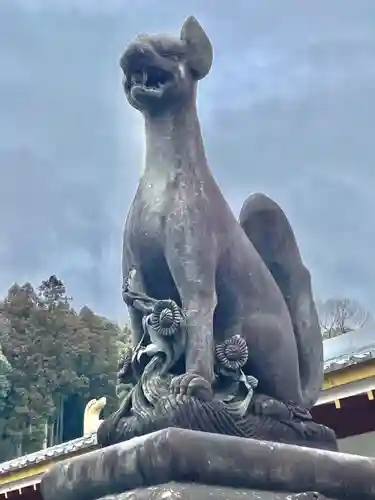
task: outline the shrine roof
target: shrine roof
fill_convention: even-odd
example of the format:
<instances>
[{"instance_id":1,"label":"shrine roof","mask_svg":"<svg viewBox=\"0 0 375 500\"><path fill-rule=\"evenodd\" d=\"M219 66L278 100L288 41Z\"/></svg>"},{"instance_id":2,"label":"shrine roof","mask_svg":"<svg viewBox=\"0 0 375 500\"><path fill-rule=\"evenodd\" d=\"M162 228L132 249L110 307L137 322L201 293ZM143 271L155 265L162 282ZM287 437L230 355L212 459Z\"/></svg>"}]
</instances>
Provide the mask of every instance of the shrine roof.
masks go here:
<instances>
[{"instance_id":1,"label":"shrine roof","mask_svg":"<svg viewBox=\"0 0 375 500\"><path fill-rule=\"evenodd\" d=\"M357 330L346 333L331 339L328 339L323 342L324 352L324 372L325 374L368 361L375 358L375 325L369 325Z\"/></svg>"},{"instance_id":2,"label":"shrine roof","mask_svg":"<svg viewBox=\"0 0 375 500\"><path fill-rule=\"evenodd\" d=\"M82 437L60 444L26 455L1 463L0 464L0 483L1 481L1 477L17 471L21 469L26 469L47 462L68 456L87 449L96 446L97 442L96 432L87 436Z\"/></svg>"}]
</instances>

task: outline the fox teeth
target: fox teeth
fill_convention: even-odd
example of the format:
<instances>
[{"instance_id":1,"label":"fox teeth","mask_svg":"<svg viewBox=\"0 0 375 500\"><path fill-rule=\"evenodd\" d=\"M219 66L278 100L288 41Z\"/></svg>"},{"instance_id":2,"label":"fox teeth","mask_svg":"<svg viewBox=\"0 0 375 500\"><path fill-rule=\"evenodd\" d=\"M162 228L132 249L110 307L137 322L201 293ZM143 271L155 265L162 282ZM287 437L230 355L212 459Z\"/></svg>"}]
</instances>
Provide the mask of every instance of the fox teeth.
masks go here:
<instances>
[{"instance_id":1,"label":"fox teeth","mask_svg":"<svg viewBox=\"0 0 375 500\"><path fill-rule=\"evenodd\" d=\"M135 85L139 84L143 82L143 74L137 73L131 75L131 83Z\"/></svg>"}]
</instances>

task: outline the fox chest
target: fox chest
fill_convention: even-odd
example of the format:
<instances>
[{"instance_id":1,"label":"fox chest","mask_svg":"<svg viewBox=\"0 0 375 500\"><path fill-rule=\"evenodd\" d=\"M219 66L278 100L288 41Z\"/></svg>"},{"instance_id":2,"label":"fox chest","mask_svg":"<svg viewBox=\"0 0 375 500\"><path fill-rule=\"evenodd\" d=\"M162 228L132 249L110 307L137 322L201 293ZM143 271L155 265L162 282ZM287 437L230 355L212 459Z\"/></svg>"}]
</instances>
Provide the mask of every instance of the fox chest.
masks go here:
<instances>
[{"instance_id":1,"label":"fox chest","mask_svg":"<svg viewBox=\"0 0 375 500\"><path fill-rule=\"evenodd\" d=\"M149 189L138 193L131 208L125 230L127 234L127 242L134 251L145 249L149 251L151 247L157 246L162 244L164 237L166 218L166 200L162 193Z\"/></svg>"}]
</instances>

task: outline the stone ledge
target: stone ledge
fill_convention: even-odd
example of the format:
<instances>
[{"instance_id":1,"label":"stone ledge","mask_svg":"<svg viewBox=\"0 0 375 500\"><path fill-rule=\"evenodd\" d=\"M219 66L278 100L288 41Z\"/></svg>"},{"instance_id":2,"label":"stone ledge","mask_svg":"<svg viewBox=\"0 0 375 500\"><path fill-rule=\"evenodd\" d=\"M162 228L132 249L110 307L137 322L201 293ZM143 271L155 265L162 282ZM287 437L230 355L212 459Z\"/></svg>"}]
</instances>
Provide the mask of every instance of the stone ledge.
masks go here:
<instances>
[{"instance_id":1,"label":"stone ledge","mask_svg":"<svg viewBox=\"0 0 375 500\"><path fill-rule=\"evenodd\" d=\"M212 486L207 485L175 483L172 482L167 484L137 489L115 495L109 495L99 500L335 500L329 499L317 493L309 492L298 494L283 493L244 489Z\"/></svg>"},{"instance_id":2,"label":"stone ledge","mask_svg":"<svg viewBox=\"0 0 375 500\"><path fill-rule=\"evenodd\" d=\"M283 444L226 436L173 428L169 428L73 458L55 465L42 479L41 489L44 500L95 500L108 495L112 495L140 488L176 482L226 487L234 487L238 490L243 489L282 492L286 493L316 491L329 498L362 499L375 499L375 459Z\"/></svg>"}]
</instances>

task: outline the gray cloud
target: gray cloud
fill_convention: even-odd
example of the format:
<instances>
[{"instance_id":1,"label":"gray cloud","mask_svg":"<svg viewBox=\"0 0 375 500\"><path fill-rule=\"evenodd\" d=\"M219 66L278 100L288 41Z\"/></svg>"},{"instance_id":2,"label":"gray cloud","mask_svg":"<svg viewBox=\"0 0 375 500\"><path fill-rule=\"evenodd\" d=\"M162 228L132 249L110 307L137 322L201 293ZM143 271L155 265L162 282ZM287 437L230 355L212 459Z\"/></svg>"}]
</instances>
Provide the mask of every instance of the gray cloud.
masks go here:
<instances>
[{"instance_id":1,"label":"gray cloud","mask_svg":"<svg viewBox=\"0 0 375 500\"><path fill-rule=\"evenodd\" d=\"M142 127L139 115L128 107L122 94L117 60L125 44L139 31L176 31L184 18L193 12L207 29L215 46L215 64L209 77L200 84L199 107L210 164L236 214L248 193L260 189L275 198L285 209L295 229L304 256L312 271L317 296L349 295L375 311L375 270L371 264L375 238L373 215L375 211L375 156L371 132L375 114L375 4L370 0L355 3L350 0L323 2L237 0L235 4L217 0L174 2L170 0L105 0L4 0L0 5L0 212L0 290L5 291L14 280L37 282L54 272L63 278L78 304L87 303L111 317L125 317L120 298L121 233L126 213L134 193L142 159Z\"/></svg>"}]
</instances>

